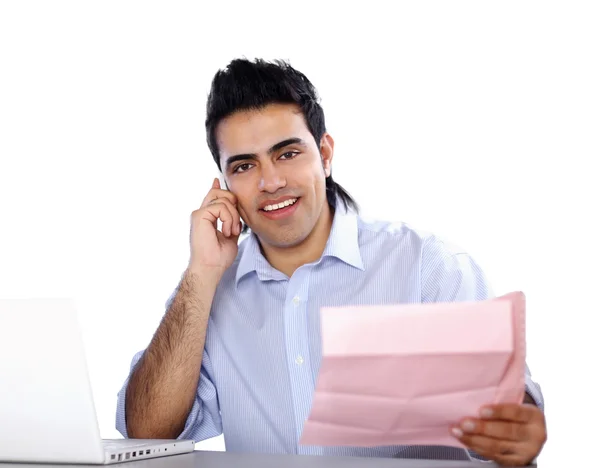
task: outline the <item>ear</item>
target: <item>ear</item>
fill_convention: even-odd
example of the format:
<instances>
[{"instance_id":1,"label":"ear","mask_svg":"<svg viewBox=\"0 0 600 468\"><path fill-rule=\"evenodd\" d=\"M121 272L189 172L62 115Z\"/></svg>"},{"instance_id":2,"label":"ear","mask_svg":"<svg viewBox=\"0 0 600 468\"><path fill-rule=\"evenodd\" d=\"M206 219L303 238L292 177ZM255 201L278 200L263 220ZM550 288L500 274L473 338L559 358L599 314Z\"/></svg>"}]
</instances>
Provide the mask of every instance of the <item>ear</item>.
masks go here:
<instances>
[{"instance_id":1,"label":"ear","mask_svg":"<svg viewBox=\"0 0 600 468\"><path fill-rule=\"evenodd\" d=\"M324 172L327 179L331 175L333 154L334 152L334 141L331 135L325 132L321 140L320 146L320 150Z\"/></svg>"}]
</instances>

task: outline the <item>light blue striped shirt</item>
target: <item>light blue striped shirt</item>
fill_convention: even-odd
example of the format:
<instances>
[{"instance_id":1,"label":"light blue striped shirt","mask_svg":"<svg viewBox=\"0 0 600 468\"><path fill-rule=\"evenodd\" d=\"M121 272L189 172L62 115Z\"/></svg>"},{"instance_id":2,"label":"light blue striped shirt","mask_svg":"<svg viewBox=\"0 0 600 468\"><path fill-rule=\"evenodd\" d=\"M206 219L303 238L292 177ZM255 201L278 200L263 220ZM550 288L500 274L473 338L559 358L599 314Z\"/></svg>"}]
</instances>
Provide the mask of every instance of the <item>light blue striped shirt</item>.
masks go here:
<instances>
[{"instance_id":1,"label":"light blue striped shirt","mask_svg":"<svg viewBox=\"0 0 600 468\"><path fill-rule=\"evenodd\" d=\"M200 379L194 404L180 437L200 441L223 434L227 451L469 460L473 454L460 448L426 446L343 447L319 447L298 445L299 439L310 410L321 358L319 308L326 306L361 305L473 300L493 298L491 289L480 268L467 253L428 233L418 231L403 223L369 222L357 215L337 209L323 256L316 262L302 266L290 278L271 267L261 253L256 239L252 234L241 242L237 258L224 275L214 297L208 327ZM127 378L118 396L116 427L127 438L125 420L125 393ZM543 410L543 399L539 385L533 382L528 369L526 375L527 391ZM133 356L132 370L144 351ZM166 304L168 309L175 292Z\"/></svg>"}]
</instances>

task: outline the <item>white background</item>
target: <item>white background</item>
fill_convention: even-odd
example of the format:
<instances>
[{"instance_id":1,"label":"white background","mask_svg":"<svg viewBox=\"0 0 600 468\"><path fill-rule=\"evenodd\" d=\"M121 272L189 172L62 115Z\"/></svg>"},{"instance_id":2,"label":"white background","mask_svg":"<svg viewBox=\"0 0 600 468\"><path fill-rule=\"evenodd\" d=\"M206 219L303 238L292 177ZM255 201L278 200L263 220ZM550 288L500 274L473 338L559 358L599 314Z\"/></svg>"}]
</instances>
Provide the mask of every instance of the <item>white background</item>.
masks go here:
<instances>
[{"instance_id":1,"label":"white background","mask_svg":"<svg viewBox=\"0 0 600 468\"><path fill-rule=\"evenodd\" d=\"M367 1L352 6L328 2L241 2L237 5L200 2L0 2L0 297L67 296L78 300L101 431L104 438L119 437L114 428L115 399L135 352L146 347L188 259L189 214L197 207L218 171L207 149L203 124L205 100L213 74L237 56L288 59L314 82L321 95L329 130L335 138L334 176L359 202L366 214L409 223L462 245L482 264L498 294L521 288L528 296L528 362L546 397L549 440L539 462L545 468L571 466L597 453L598 407L598 271L600 248L598 167L600 132L600 16L593 2L417 2L411 3ZM197 445L201 448L224 449L221 437Z\"/></svg>"}]
</instances>

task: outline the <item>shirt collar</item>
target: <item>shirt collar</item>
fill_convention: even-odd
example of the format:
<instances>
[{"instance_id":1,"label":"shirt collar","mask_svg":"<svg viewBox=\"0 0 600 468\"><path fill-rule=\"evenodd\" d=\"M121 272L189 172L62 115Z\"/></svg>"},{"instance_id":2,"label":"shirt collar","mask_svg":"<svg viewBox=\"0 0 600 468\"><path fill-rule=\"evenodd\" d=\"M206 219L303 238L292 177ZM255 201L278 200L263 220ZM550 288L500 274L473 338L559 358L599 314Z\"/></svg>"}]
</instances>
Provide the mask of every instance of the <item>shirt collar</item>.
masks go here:
<instances>
[{"instance_id":1,"label":"shirt collar","mask_svg":"<svg viewBox=\"0 0 600 468\"><path fill-rule=\"evenodd\" d=\"M364 266L359 246L358 233L358 218L356 214L346 210L339 202L334 215L330 234L320 261L326 257L335 257L351 266L364 271ZM236 272L236 286L240 279L255 270L260 280L286 280L286 276L272 267L262 254L258 240L252 232L247 239Z\"/></svg>"},{"instance_id":2,"label":"shirt collar","mask_svg":"<svg viewBox=\"0 0 600 468\"><path fill-rule=\"evenodd\" d=\"M285 279L285 275L271 267L267 260L264 257L261 251L258 239L254 233L250 233L249 237L247 238L245 248L243 249L236 273L236 287L241 278L250 273L255 271L260 280L272 280Z\"/></svg>"},{"instance_id":3,"label":"shirt collar","mask_svg":"<svg viewBox=\"0 0 600 468\"><path fill-rule=\"evenodd\" d=\"M344 206L339 203L338 204L334 217L330 234L323 254L323 258L327 256L335 257L351 266L364 271L364 266L359 246L358 231L358 218L356 214L352 212L347 212Z\"/></svg>"}]
</instances>

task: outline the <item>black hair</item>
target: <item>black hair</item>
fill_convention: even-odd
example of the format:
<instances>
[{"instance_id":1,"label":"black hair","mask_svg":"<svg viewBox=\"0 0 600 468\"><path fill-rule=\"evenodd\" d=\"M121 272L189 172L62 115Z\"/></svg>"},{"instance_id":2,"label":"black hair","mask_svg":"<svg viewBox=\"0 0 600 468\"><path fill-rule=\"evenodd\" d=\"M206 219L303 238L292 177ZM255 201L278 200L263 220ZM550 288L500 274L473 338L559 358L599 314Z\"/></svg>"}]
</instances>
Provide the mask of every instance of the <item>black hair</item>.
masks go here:
<instances>
[{"instance_id":1,"label":"black hair","mask_svg":"<svg viewBox=\"0 0 600 468\"><path fill-rule=\"evenodd\" d=\"M315 88L305 75L293 68L288 62L281 60L270 62L258 58L253 61L245 59L235 59L223 70L219 70L214 76L207 101L205 126L208 146L217 165L221 171L219 151L216 139L216 128L221 120L238 111L253 109L259 110L270 104L277 103L298 105L303 113L308 128L318 146L326 130L324 112L319 102L319 98ZM326 194L328 203L332 210L336 209L337 198L341 200L346 210L351 208L358 213L359 207L355 201L332 177L331 173L326 179Z\"/></svg>"}]
</instances>

